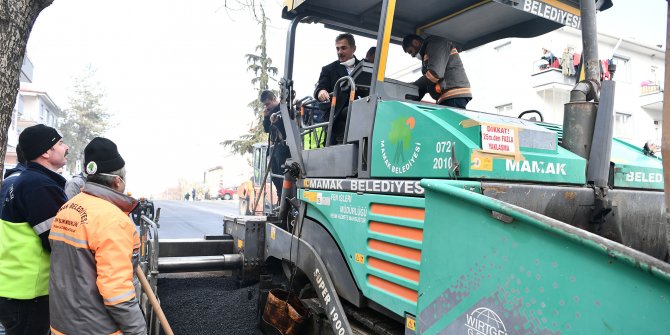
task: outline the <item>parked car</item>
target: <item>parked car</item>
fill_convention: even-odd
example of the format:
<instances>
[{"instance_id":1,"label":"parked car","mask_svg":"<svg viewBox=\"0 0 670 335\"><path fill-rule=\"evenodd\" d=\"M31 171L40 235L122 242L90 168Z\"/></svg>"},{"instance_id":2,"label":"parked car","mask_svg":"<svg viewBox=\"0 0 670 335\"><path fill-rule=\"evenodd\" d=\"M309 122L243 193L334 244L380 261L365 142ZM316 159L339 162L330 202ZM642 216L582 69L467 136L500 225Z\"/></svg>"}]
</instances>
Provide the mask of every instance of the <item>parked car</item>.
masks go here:
<instances>
[{"instance_id":1,"label":"parked car","mask_svg":"<svg viewBox=\"0 0 670 335\"><path fill-rule=\"evenodd\" d=\"M232 199L234 194L237 193L237 188L229 187L226 187L219 189L217 198L220 200L222 199L224 200L228 200Z\"/></svg>"}]
</instances>

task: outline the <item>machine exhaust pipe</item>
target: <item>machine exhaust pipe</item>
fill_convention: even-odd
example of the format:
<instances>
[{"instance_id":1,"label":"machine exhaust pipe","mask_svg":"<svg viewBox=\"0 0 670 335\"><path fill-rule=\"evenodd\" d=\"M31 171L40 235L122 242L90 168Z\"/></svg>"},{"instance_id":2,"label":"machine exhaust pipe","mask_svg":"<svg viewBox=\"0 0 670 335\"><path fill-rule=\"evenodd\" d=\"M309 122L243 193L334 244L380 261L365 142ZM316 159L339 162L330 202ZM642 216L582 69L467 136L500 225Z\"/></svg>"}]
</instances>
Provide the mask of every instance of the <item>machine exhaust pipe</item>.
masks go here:
<instances>
[{"instance_id":1,"label":"machine exhaust pipe","mask_svg":"<svg viewBox=\"0 0 670 335\"><path fill-rule=\"evenodd\" d=\"M598 105L591 102L584 101L580 102L568 102L564 107L563 136L561 146L583 158L588 160L590 156Z\"/></svg>"},{"instance_id":2,"label":"machine exhaust pipe","mask_svg":"<svg viewBox=\"0 0 670 335\"><path fill-rule=\"evenodd\" d=\"M580 82L570 91L570 102L585 102L595 100L599 100L598 93L600 86L599 82L595 80L585 80Z\"/></svg>"},{"instance_id":3,"label":"machine exhaust pipe","mask_svg":"<svg viewBox=\"0 0 670 335\"><path fill-rule=\"evenodd\" d=\"M582 36L585 79L579 82L570 93L570 102L566 104L564 108L563 135L562 146L568 150L588 160L590 157L597 114L600 86L600 72L598 56L596 16L596 1L581 1L582 27Z\"/></svg>"},{"instance_id":4,"label":"machine exhaust pipe","mask_svg":"<svg viewBox=\"0 0 670 335\"><path fill-rule=\"evenodd\" d=\"M158 261L158 269L159 273L172 273L189 272L210 271L229 270L242 268L243 264L243 256L240 254L223 254L225 255L213 256L174 257L161 257Z\"/></svg>"}]
</instances>

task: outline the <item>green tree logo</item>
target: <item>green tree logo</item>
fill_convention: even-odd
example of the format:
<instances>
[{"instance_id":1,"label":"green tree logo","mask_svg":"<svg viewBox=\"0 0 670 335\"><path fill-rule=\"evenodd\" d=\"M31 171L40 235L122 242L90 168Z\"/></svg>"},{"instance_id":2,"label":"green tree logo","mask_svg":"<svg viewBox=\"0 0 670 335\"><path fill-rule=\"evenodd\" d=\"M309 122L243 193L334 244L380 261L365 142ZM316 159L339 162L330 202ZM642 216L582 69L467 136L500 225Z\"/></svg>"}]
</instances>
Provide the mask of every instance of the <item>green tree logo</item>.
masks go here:
<instances>
[{"instance_id":1,"label":"green tree logo","mask_svg":"<svg viewBox=\"0 0 670 335\"><path fill-rule=\"evenodd\" d=\"M388 137L390 143L395 145L395 151L393 157L393 162L397 164L401 163L405 161L405 151L409 148L412 138L411 132L415 125L415 121L414 117L404 118L405 117L396 119L392 122L390 131Z\"/></svg>"}]
</instances>

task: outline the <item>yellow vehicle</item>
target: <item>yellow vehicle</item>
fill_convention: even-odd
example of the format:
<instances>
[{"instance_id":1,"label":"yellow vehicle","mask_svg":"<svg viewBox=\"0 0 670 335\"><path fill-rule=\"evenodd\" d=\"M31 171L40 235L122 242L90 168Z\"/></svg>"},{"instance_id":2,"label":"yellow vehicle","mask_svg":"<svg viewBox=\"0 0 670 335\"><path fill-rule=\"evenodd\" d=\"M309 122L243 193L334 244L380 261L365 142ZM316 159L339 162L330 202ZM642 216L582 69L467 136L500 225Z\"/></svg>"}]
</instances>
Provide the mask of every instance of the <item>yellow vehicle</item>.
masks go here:
<instances>
[{"instance_id":1,"label":"yellow vehicle","mask_svg":"<svg viewBox=\"0 0 670 335\"><path fill-rule=\"evenodd\" d=\"M267 144L262 143L254 144L253 155L253 166L254 172L252 177L248 180L242 183L238 188L237 192L239 200L239 215L262 215L271 211L274 205L278 205L278 200L277 191L271 181L271 171L267 170L269 158L267 154ZM258 197L259 193L263 196ZM283 176L278 177L283 178Z\"/></svg>"}]
</instances>

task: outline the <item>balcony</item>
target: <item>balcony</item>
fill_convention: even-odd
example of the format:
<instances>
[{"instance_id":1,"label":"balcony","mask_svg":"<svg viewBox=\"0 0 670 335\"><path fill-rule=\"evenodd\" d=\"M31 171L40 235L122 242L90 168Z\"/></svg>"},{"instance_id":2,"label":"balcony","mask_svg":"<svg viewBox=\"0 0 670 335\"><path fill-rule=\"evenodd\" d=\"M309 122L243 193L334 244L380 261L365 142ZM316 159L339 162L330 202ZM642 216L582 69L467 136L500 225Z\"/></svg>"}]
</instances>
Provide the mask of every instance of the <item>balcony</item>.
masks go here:
<instances>
[{"instance_id":1,"label":"balcony","mask_svg":"<svg viewBox=\"0 0 670 335\"><path fill-rule=\"evenodd\" d=\"M663 94L664 96L663 83L661 82L654 82L646 81L641 83L640 90L640 106L645 109L655 111L661 112L663 108Z\"/></svg>"},{"instance_id":2,"label":"balcony","mask_svg":"<svg viewBox=\"0 0 670 335\"><path fill-rule=\"evenodd\" d=\"M531 75L532 85L535 89L538 92L555 89L569 91L574 87L575 79L574 77L563 75L562 70L559 68L557 63L553 64L546 64L546 62L540 60L533 63L533 74Z\"/></svg>"}]
</instances>

